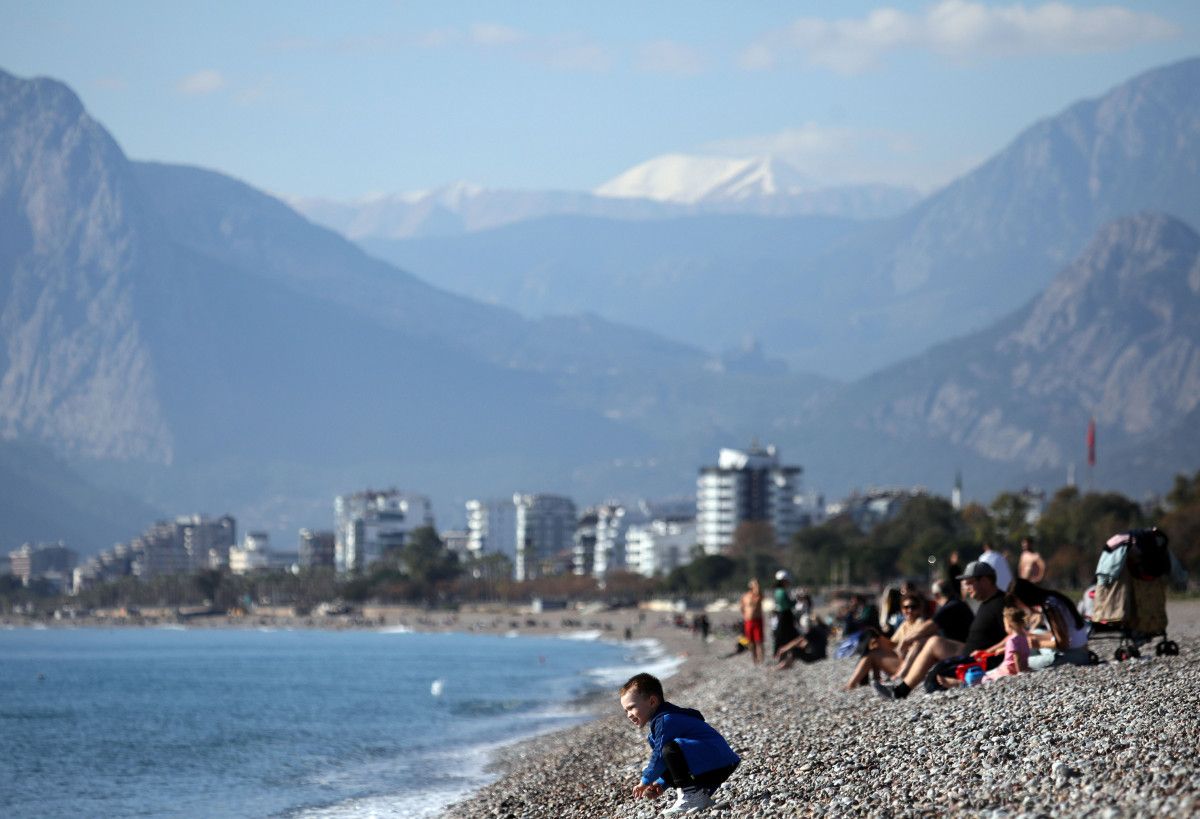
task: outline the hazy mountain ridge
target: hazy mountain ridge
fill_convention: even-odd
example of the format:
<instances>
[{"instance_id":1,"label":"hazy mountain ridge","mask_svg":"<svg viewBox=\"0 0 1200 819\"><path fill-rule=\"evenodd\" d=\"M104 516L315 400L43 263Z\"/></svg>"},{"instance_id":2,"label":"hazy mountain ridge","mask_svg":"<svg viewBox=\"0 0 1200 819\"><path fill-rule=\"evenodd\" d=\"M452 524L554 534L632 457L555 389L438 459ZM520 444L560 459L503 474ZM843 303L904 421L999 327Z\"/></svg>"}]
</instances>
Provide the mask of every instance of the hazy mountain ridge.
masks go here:
<instances>
[{"instance_id":1,"label":"hazy mountain ridge","mask_svg":"<svg viewBox=\"0 0 1200 819\"><path fill-rule=\"evenodd\" d=\"M1142 74L1095 100L1083 101L1022 131L1002 152L899 216L860 223L831 218L692 217L664 223L662 240L647 239L646 225L616 221L601 230L596 219L542 220L440 239L363 240L368 250L447 288L536 315L589 308L614 321L652 327L681 341L710 349L733 346L749 335L798 369L842 380L867 375L950 337L971 333L1016 309L1035 296L1104 224L1127 213L1156 209L1200 226L1200 94L1200 60L1190 60ZM687 223L695 226L685 248L671 243ZM755 218L764 222L754 233L744 226ZM574 258L563 252L572 245L581 248ZM790 230L807 241L786 241ZM679 287L662 287L665 278Z\"/></svg>"},{"instance_id":2,"label":"hazy mountain ridge","mask_svg":"<svg viewBox=\"0 0 1200 819\"><path fill-rule=\"evenodd\" d=\"M367 255L338 235L312 225L277 201L225 176L192 168L130 162L64 85L0 75L1 150L0 327L5 340L0 372L0 419L5 437L48 444L101 485L127 488L166 510L277 513L281 531L324 522L332 494L367 483L407 481L449 506L464 491L487 495L521 486L568 491L593 475L608 483L590 489L603 497L621 483L604 464L655 450L657 440L643 430L668 427L673 440L688 430L655 419L698 395L785 389L802 392L822 381L778 373L770 379L729 371L708 353L588 314L533 320L441 291ZM741 407L718 400L692 416L706 430L740 423ZM295 508L322 510L317 521L295 519ZM293 513L274 501L268 497L293 498ZM146 521L130 521L133 535Z\"/></svg>"},{"instance_id":3,"label":"hazy mountain ridge","mask_svg":"<svg viewBox=\"0 0 1200 819\"><path fill-rule=\"evenodd\" d=\"M816 186L780 160L769 157L742 159L670 155L639 164L592 191L490 189L461 182L433 190L366 197L356 201L340 201L317 197L287 197L286 202L309 218L356 241L385 240L453 236L532 220L565 216L578 216L638 222L711 214L778 216L812 215L859 219L898 215L921 198L915 189L883 184Z\"/></svg>"},{"instance_id":4,"label":"hazy mountain ridge","mask_svg":"<svg viewBox=\"0 0 1200 819\"><path fill-rule=\"evenodd\" d=\"M1146 213L1112 222L1043 292L986 329L946 343L943 309L967 293L953 288L983 273L939 261L932 276L889 303L875 262L940 219L972 220L939 199L904 218L868 225L832 218L776 219L709 215L640 225L560 216L474 236L494 253L482 276L513 282L522 268L501 263L506 241L561 260L530 287L559 285L573 253L591 264L575 282L596 312L537 320L446 292L379 260L251 187L209 170L129 161L62 84L0 75L0 434L50 446L101 486L127 490L169 512L228 511L292 537L298 525L326 525L331 495L371 482L401 483L434 496L443 511L466 498L521 487L569 492L583 503L616 494L685 492L717 447L762 438L780 444L787 460L805 464L808 485L833 493L864 483L921 483L945 489L958 467L983 494L1027 475L1054 476L1079 455L1087 415L1096 414L1106 452L1125 453L1137 470L1113 470L1110 486L1141 490L1188 468L1198 404L1198 241L1193 230L1175 217ZM904 305L907 320L942 343L845 388L790 371L735 323L773 294L781 310L821 316L825 324L794 327L815 355L839 356L838 337L899 357L906 337L889 334L888 311ZM599 316L603 305L640 308L657 329L668 325L653 291L702 317L710 352ZM1078 120L1128 132L1118 152L1170 157L1129 127L1128 110L1183 93L1140 91L1102 116L1085 106ZM1035 184L1004 179L1003 163L969 182L994 181L1004 196ZM64 509L95 509L70 495L94 491L65 478L59 482ZM816 273L807 266L849 258L856 247L864 260ZM722 252L688 262L703 238ZM1104 191L1117 183L1104 178L1094 202L1117 208ZM1178 183L1187 186L1195 165L1182 160ZM603 279L609 264L624 268L621 279ZM1146 451L1169 454L1159 461L1137 460ZM1185 152L1195 133L1174 137ZM1113 176L1138 185L1135 171ZM1180 208L1192 193L1175 193Z\"/></svg>"},{"instance_id":5,"label":"hazy mountain ridge","mask_svg":"<svg viewBox=\"0 0 1200 819\"><path fill-rule=\"evenodd\" d=\"M132 194L137 187L123 163L120 150L63 84L44 79L24 82L0 72L0 130L5 148L0 154L0 308L0 335L4 340L0 365L0 435L53 440L62 448L92 457L134 457L164 462L172 459L173 434L162 412L154 372L133 312L138 280L122 274L157 252L143 240L149 219Z\"/></svg>"},{"instance_id":6,"label":"hazy mountain ridge","mask_svg":"<svg viewBox=\"0 0 1200 819\"><path fill-rule=\"evenodd\" d=\"M1061 477L1070 462L1082 467L1083 432L1093 415L1106 447L1121 449L1181 427L1200 405L1200 236L1182 222L1160 214L1145 213L1119 220L1103 228L1080 257L1061 271L1049 288L1029 305L980 333L945 343L916 358L887 369L846 389L827 412L841 422L894 439L919 437L978 456L1014 472L1054 469ZM1162 472L1194 466L1184 459L1158 465Z\"/></svg>"},{"instance_id":7,"label":"hazy mountain ridge","mask_svg":"<svg viewBox=\"0 0 1200 819\"><path fill-rule=\"evenodd\" d=\"M869 363L871 370L890 363L870 346L885 339L890 354L914 354L944 338L971 332L1021 306L1046 286L1058 269L1075 257L1105 223L1126 214L1148 209L1171 214L1192 225L1200 225L1200 94L1200 58L1146 72L1094 100L1083 101L1023 131L1004 151L894 220L869 226L834 249L803 265L804 276L818 276L822 270L837 270L844 281L857 283L858 291L836 287L822 307L844 316L846 330L870 328L862 337L827 326L820 315L799 311L759 333L768 346L799 366L812 367L810 355L794 355L797 327L825 330L847 359Z\"/></svg>"}]
</instances>

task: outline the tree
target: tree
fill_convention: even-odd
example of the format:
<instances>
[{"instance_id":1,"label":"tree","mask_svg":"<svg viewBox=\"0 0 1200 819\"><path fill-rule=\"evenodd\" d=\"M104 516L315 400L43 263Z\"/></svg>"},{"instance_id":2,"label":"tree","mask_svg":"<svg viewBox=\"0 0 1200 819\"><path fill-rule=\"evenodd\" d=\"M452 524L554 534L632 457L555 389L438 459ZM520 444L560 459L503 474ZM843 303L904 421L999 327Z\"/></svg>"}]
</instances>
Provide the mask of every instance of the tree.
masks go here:
<instances>
[{"instance_id":1,"label":"tree","mask_svg":"<svg viewBox=\"0 0 1200 819\"><path fill-rule=\"evenodd\" d=\"M419 587L431 587L443 581L454 579L461 571L457 556L445 548L433 527L421 527L412 531L400 551L400 560L405 574Z\"/></svg>"},{"instance_id":2,"label":"tree","mask_svg":"<svg viewBox=\"0 0 1200 819\"><path fill-rule=\"evenodd\" d=\"M867 579L886 580L898 571L907 576L925 578L931 569L927 559L931 554L939 561L945 560L952 551L966 547L970 542L968 531L961 517L947 499L934 496L917 496L905 503L896 516L877 525L867 536L863 556L864 570L874 575Z\"/></svg>"},{"instance_id":3,"label":"tree","mask_svg":"<svg viewBox=\"0 0 1200 819\"><path fill-rule=\"evenodd\" d=\"M836 582L838 578L847 583L850 578L843 576L851 555L861 547L865 538L849 516L840 516L817 526L804 529L795 535L789 549L787 560L799 582L814 585Z\"/></svg>"},{"instance_id":4,"label":"tree","mask_svg":"<svg viewBox=\"0 0 1200 819\"><path fill-rule=\"evenodd\" d=\"M1119 493L1089 493L1082 496L1075 487L1065 487L1056 492L1037 523L1042 552L1047 561L1047 581L1049 585L1080 587L1088 585L1094 580L1095 567L1103 544L1114 533L1144 526L1145 518L1139 505Z\"/></svg>"},{"instance_id":5,"label":"tree","mask_svg":"<svg viewBox=\"0 0 1200 819\"><path fill-rule=\"evenodd\" d=\"M695 559L688 564L675 569L666 577L665 585L671 592L691 592L714 591L734 585L740 585L740 578L736 578L737 562L725 555L703 555Z\"/></svg>"},{"instance_id":6,"label":"tree","mask_svg":"<svg viewBox=\"0 0 1200 819\"><path fill-rule=\"evenodd\" d=\"M1169 509L1159 517L1159 525L1167 534L1170 539L1170 546L1177 559L1194 575L1200 568L1200 470L1190 479L1184 475L1176 476L1173 488L1166 498Z\"/></svg>"},{"instance_id":7,"label":"tree","mask_svg":"<svg viewBox=\"0 0 1200 819\"><path fill-rule=\"evenodd\" d=\"M1005 545L1015 545L1021 538L1031 534L1032 528L1028 521L1031 504L1025 497L1018 493L1002 492L993 500L990 509L994 527L993 535L994 539L993 544L999 550Z\"/></svg>"}]
</instances>

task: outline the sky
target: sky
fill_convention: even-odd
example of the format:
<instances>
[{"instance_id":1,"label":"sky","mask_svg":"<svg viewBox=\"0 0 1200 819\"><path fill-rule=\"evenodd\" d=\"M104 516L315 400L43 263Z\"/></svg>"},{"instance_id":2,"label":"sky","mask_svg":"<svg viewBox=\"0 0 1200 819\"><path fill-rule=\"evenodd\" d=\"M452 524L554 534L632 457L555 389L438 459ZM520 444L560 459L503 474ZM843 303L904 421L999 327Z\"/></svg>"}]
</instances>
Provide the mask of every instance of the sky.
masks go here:
<instances>
[{"instance_id":1,"label":"sky","mask_svg":"<svg viewBox=\"0 0 1200 819\"><path fill-rule=\"evenodd\" d=\"M791 162L821 185L885 182L933 190L998 151L1029 125L1153 67L1200 55L1200 3L1190 0L1127 2L820 2L505 2L213 2L0 0L0 68L21 77L48 76L67 82L131 158L207 166L279 195L343 199L434 188L460 180L495 188L589 190L652 156L675 153L744 157L771 154Z\"/></svg>"}]
</instances>

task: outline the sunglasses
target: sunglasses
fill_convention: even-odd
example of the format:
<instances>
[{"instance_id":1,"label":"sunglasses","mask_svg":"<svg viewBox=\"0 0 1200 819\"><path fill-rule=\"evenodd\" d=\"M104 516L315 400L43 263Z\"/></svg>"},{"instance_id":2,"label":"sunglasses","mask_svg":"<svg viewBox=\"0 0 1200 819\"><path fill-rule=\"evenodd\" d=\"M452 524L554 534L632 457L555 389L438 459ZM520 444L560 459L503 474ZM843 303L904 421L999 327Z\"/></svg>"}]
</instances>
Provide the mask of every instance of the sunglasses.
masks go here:
<instances>
[{"instance_id":1,"label":"sunglasses","mask_svg":"<svg viewBox=\"0 0 1200 819\"><path fill-rule=\"evenodd\" d=\"M913 611L917 610L917 606L911 605L902 605L901 608L902 611Z\"/></svg>"}]
</instances>

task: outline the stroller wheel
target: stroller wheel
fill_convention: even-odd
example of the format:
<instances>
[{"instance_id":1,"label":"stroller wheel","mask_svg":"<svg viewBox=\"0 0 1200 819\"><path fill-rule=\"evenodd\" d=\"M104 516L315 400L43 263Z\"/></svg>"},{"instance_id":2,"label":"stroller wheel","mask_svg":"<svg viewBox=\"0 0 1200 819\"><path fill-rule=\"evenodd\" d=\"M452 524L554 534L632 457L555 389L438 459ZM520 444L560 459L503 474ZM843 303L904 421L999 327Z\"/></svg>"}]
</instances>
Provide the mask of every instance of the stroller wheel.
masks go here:
<instances>
[{"instance_id":1,"label":"stroller wheel","mask_svg":"<svg viewBox=\"0 0 1200 819\"><path fill-rule=\"evenodd\" d=\"M1133 648L1122 646L1115 651L1114 655L1114 659L1120 662L1128 660L1139 655L1135 647Z\"/></svg>"},{"instance_id":2,"label":"stroller wheel","mask_svg":"<svg viewBox=\"0 0 1200 819\"><path fill-rule=\"evenodd\" d=\"M1157 647L1156 651L1159 656L1177 656L1179 652L1179 648L1176 642L1169 640L1163 640Z\"/></svg>"},{"instance_id":3,"label":"stroller wheel","mask_svg":"<svg viewBox=\"0 0 1200 819\"><path fill-rule=\"evenodd\" d=\"M1093 651L1089 650L1088 655L1088 665L1097 665L1101 663L1099 656Z\"/></svg>"}]
</instances>

